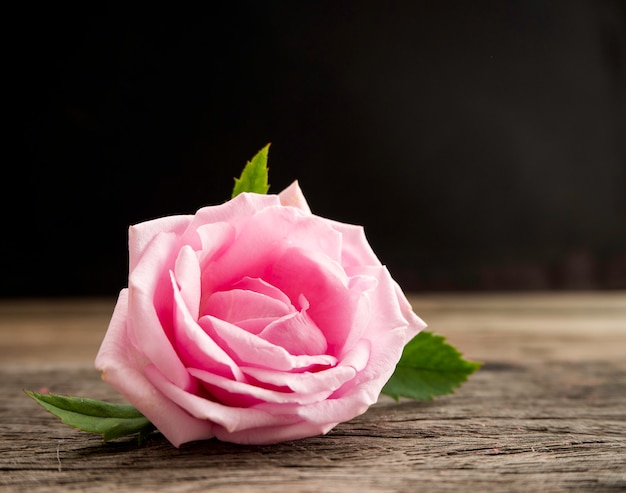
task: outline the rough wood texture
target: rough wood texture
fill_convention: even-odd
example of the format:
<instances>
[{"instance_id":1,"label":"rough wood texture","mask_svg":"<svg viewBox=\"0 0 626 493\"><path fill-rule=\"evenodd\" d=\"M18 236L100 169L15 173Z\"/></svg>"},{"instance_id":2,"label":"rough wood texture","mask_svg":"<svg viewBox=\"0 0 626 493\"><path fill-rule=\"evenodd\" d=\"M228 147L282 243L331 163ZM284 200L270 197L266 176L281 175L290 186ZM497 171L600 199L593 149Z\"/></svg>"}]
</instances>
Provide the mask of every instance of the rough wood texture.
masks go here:
<instances>
[{"instance_id":1,"label":"rough wood texture","mask_svg":"<svg viewBox=\"0 0 626 493\"><path fill-rule=\"evenodd\" d=\"M44 387L54 392L120 401L116 392L101 382L91 363L113 307L111 300L4 303L0 305L0 491L146 491L288 492L508 491L626 491L626 292L601 294L542 295L423 296L412 299L417 312L429 322L431 330L446 337L469 358L486 362L456 394L439 398L431 402L395 401L384 397L365 414L334 429L329 435L264 447L245 447L213 441L189 444L177 450L156 433L141 447L128 438L105 444L97 437L66 427L23 394L22 389L39 390ZM41 341L55 341L53 355Z\"/></svg>"}]
</instances>

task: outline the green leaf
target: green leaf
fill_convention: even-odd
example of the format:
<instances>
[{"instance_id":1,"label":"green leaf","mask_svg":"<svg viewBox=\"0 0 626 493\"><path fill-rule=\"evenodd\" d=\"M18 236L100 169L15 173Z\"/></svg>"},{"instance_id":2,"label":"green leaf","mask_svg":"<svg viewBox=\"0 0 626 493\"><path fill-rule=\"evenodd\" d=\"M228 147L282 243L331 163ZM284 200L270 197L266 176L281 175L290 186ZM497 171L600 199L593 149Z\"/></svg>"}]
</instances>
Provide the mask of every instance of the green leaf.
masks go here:
<instances>
[{"instance_id":1,"label":"green leaf","mask_svg":"<svg viewBox=\"0 0 626 493\"><path fill-rule=\"evenodd\" d=\"M407 344L392 376L382 389L382 393L388 395L397 400L401 397L411 398L417 400L431 400L434 396L450 394L466 380L468 376L480 368L481 363L464 360L459 352L452 346L445 342L444 338L426 331L422 331Z\"/></svg>"},{"instance_id":2,"label":"green leaf","mask_svg":"<svg viewBox=\"0 0 626 493\"><path fill-rule=\"evenodd\" d=\"M267 161L270 144L269 143L264 147L253 157L251 161L248 161L241 174L240 178L235 178L235 183L231 199L235 197L241 193L246 192L250 192L262 194L266 194L269 189L268 180L268 174Z\"/></svg>"},{"instance_id":3,"label":"green leaf","mask_svg":"<svg viewBox=\"0 0 626 493\"><path fill-rule=\"evenodd\" d=\"M134 407L130 405L111 403L86 398L65 396L53 394L42 394L25 390L25 393L36 401L47 410L61 419L63 423L87 432L98 434L102 434L105 442L128 435L139 434L140 441L155 429L154 425Z\"/></svg>"}]
</instances>

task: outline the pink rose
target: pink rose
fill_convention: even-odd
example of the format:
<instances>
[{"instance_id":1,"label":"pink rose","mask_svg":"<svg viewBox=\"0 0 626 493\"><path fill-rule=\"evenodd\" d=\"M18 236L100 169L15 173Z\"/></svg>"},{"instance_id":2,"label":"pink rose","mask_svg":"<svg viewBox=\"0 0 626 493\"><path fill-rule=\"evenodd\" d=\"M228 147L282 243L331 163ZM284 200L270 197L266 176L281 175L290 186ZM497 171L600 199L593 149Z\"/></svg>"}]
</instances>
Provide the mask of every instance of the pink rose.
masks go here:
<instances>
[{"instance_id":1,"label":"pink rose","mask_svg":"<svg viewBox=\"0 0 626 493\"><path fill-rule=\"evenodd\" d=\"M337 424L356 417L377 401L381 390L394 371L405 344L426 325L413 312L405 296L369 246L361 227L313 216L296 181L279 195L243 193L223 204L200 209L196 214L165 217L132 226L129 231L129 287L121 290L110 324L95 361L105 380L123 394L128 401L144 414L173 445L213 437L235 443L266 444L327 433Z\"/></svg>"}]
</instances>

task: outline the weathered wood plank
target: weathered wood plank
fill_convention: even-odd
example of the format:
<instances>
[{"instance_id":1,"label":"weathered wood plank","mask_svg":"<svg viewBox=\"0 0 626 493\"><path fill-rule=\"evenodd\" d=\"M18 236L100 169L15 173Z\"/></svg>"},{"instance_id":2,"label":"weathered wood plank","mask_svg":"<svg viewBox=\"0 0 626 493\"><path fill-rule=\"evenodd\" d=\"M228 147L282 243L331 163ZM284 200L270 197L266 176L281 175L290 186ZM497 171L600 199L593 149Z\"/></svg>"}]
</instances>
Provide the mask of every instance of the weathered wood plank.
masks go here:
<instances>
[{"instance_id":1,"label":"weathered wood plank","mask_svg":"<svg viewBox=\"0 0 626 493\"><path fill-rule=\"evenodd\" d=\"M626 361L626 292L622 291L607 292L577 292L473 294L414 296L410 298L416 311L429 325L429 329L444 336L470 358L485 362L496 356L500 361L541 362L548 360L583 361L613 359Z\"/></svg>"},{"instance_id":2,"label":"weathered wood plank","mask_svg":"<svg viewBox=\"0 0 626 493\"><path fill-rule=\"evenodd\" d=\"M88 492L107 491L197 491L208 487L213 491L412 491L418 488L427 491L485 490L498 491L618 491L626 486L626 369L623 364L602 362L578 364L562 362L539 365L515 365L494 362L485 366L456 394L429 402L393 401L384 397L364 415L339 426L328 435L271 446L249 447L210 441L191 444L175 449L157 433L142 447L129 438L103 444L100 438L66 427L23 394L21 388L37 389L48 385L53 391L113 400L120 398L90 368L41 371L8 369L1 372L0 404L0 486L8 491L49 491L76 490Z\"/></svg>"},{"instance_id":3,"label":"weathered wood plank","mask_svg":"<svg viewBox=\"0 0 626 493\"><path fill-rule=\"evenodd\" d=\"M208 489L219 492L446 491L622 491L626 489L626 293L600 293L465 295L412 296L414 307L434 332L444 335L469 358L486 363L457 393L431 402L393 401L385 397L362 416L338 426L329 435L264 447L245 447L213 441L189 444L177 450L156 433L141 447L128 438L105 444L99 438L65 426L21 392L23 388L121 401L119 394L101 381L92 363L111 314L115 300L0 300L0 491L16 492L73 491L193 492Z\"/></svg>"}]
</instances>

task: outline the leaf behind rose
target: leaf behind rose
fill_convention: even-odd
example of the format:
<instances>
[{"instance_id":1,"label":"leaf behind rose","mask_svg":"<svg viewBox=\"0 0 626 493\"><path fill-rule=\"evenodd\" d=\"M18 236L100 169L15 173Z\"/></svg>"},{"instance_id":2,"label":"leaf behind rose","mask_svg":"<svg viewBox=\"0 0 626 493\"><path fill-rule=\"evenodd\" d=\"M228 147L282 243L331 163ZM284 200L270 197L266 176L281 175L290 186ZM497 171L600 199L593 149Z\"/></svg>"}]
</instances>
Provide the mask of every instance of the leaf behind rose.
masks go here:
<instances>
[{"instance_id":1,"label":"leaf behind rose","mask_svg":"<svg viewBox=\"0 0 626 493\"><path fill-rule=\"evenodd\" d=\"M401 397L411 398L417 400L430 400L435 396L453 393L469 376L480 368L481 364L463 359L462 355L452 346L445 342L444 337L433 334L427 331L422 331L405 345L402 356L392 376L382 389L382 393L388 395L397 400Z\"/></svg>"},{"instance_id":2,"label":"leaf behind rose","mask_svg":"<svg viewBox=\"0 0 626 493\"><path fill-rule=\"evenodd\" d=\"M266 194L269 189L268 180L268 174L267 161L270 144L269 143L264 147L247 163L242 172L240 178L235 178L235 183L231 198L235 197L241 193L246 192L250 192L262 194Z\"/></svg>"},{"instance_id":3,"label":"leaf behind rose","mask_svg":"<svg viewBox=\"0 0 626 493\"><path fill-rule=\"evenodd\" d=\"M53 394L43 394L30 391L24 392L47 410L61 419L63 423L87 432L98 434L102 434L105 442L117 438L129 435L139 434L140 441L155 429L151 422L136 409L130 405L111 403L87 398L64 396Z\"/></svg>"}]
</instances>

